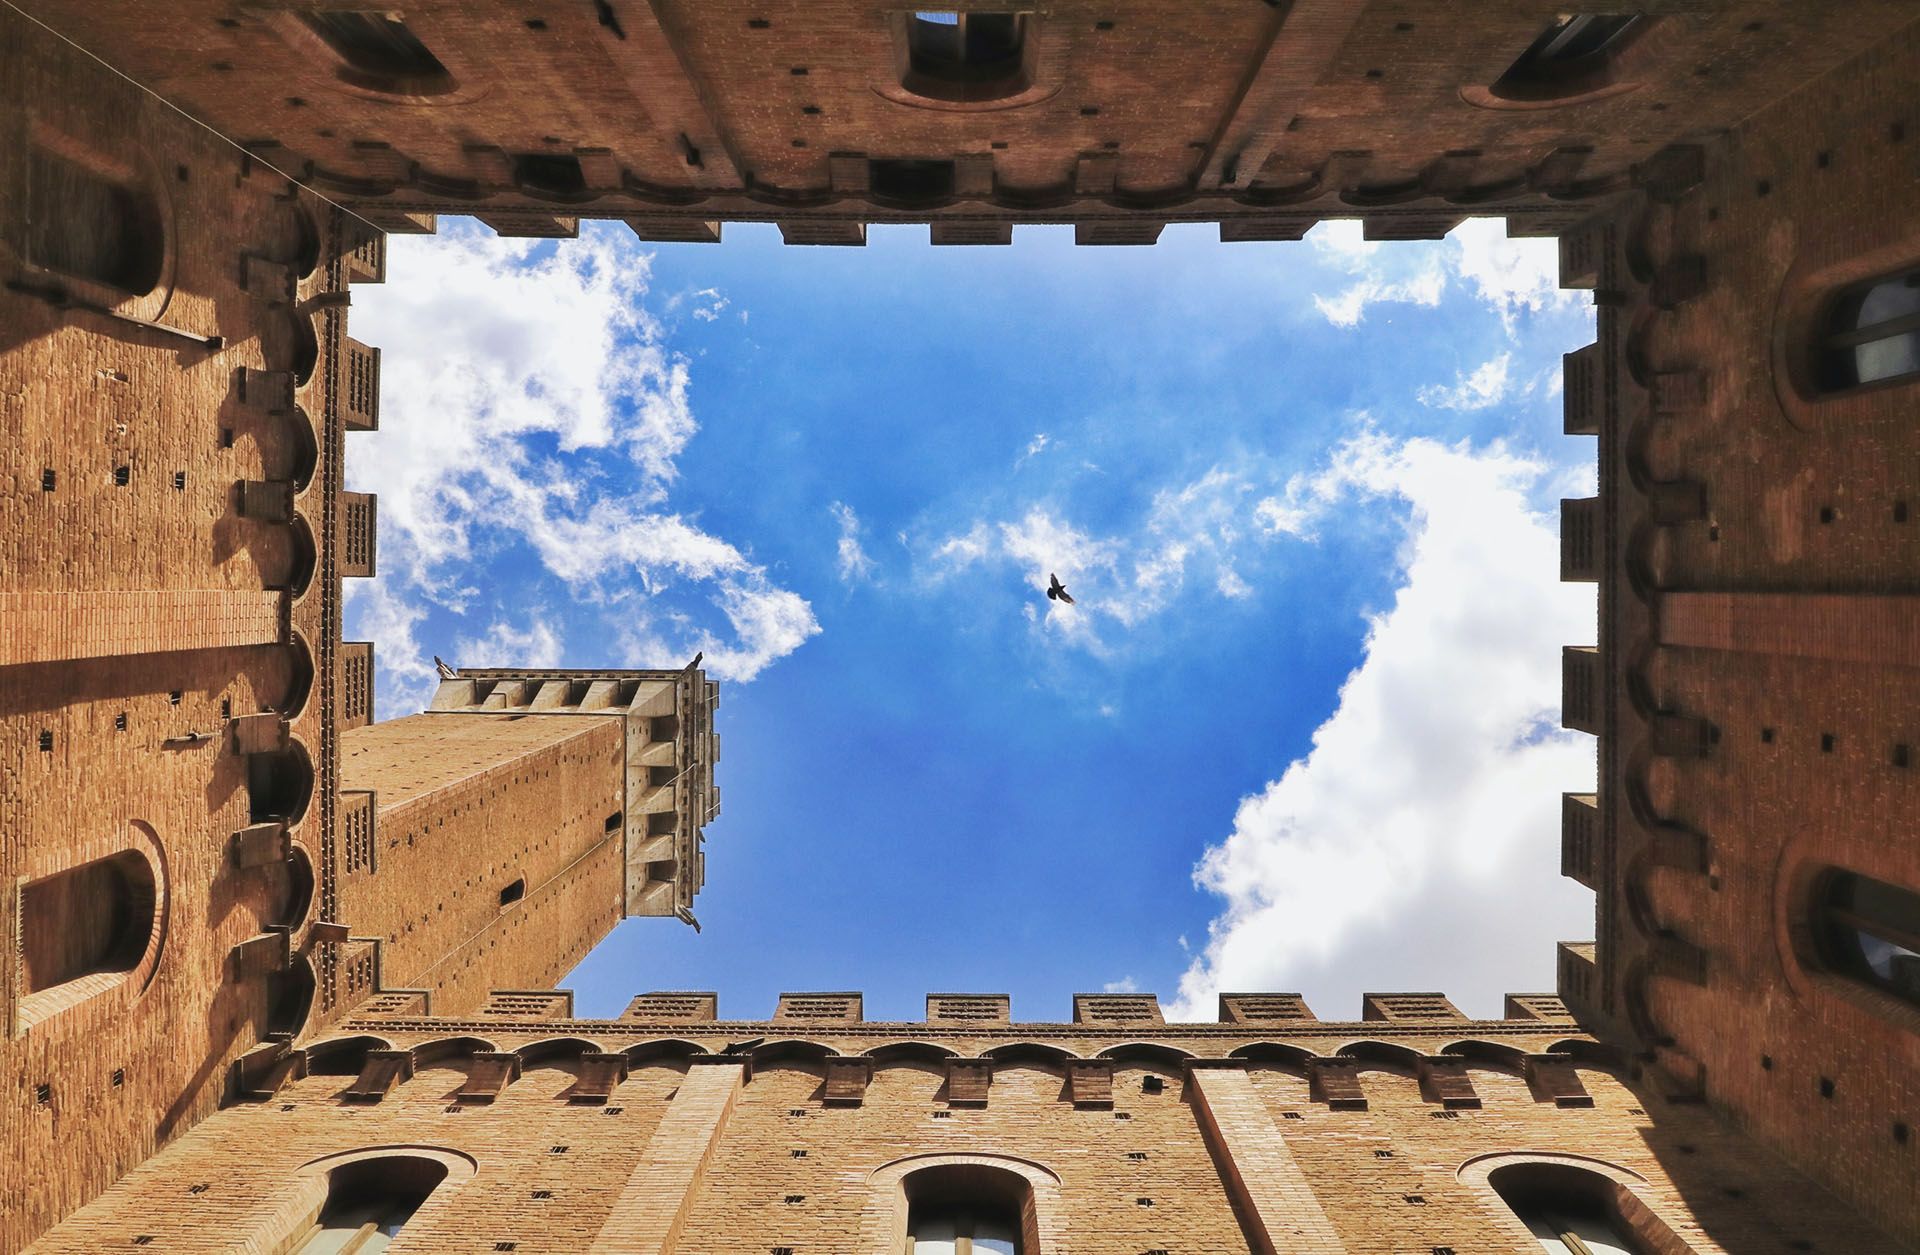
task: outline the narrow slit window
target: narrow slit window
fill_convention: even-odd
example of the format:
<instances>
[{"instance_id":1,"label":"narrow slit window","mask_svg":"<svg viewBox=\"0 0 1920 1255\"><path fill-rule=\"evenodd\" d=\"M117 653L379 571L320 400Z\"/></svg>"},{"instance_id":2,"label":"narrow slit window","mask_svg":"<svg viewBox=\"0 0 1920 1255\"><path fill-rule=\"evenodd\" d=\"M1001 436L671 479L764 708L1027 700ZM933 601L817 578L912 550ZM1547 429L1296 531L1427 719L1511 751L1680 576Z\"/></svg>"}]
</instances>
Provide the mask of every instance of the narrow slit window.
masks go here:
<instances>
[{"instance_id":1,"label":"narrow slit window","mask_svg":"<svg viewBox=\"0 0 1920 1255\"><path fill-rule=\"evenodd\" d=\"M1825 324L1825 336L1820 357L1820 382L1827 391L1836 391L1920 374L1920 267L1900 274L1885 276L1844 289L1833 303Z\"/></svg>"}]
</instances>

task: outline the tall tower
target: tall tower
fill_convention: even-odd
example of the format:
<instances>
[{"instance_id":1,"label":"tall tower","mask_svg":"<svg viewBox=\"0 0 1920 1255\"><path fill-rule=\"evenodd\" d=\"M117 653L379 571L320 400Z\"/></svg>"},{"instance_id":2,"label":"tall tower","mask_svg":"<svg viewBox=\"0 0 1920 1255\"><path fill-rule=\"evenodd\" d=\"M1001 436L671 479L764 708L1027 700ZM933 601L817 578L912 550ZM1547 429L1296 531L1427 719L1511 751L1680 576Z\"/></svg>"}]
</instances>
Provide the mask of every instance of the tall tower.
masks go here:
<instances>
[{"instance_id":1,"label":"tall tower","mask_svg":"<svg viewBox=\"0 0 1920 1255\"><path fill-rule=\"evenodd\" d=\"M495 991L549 990L624 916L676 916L691 923L693 900L703 881L701 827L719 813L712 772L719 748L712 721L719 691L696 663L678 671L543 671L466 669L443 681L426 713L352 729L342 736L344 836L336 869L339 917L352 931L345 955L349 994L414 993L438 1015L473 1012Z\"/></svg>"}]
</instances>

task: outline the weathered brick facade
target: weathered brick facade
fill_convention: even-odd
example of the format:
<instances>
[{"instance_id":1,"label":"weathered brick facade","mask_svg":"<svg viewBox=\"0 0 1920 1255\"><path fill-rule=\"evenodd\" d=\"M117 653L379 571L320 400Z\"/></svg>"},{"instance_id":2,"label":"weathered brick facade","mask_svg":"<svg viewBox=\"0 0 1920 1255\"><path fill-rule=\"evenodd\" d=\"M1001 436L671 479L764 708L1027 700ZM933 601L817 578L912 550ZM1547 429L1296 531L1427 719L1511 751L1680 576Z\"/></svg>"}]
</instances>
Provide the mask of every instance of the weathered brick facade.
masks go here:
<instances>
[{"instance_id":1,"label":"weathered brick facade","mask_svg":"<svg viewBox=\"0 0 1920 1255\"><path fill-rule=\"evenodd\" d=\"M1910 211L1920 35L1912 26L1834 75L1787 94L1721 139L1678 153L1666 178L1562 240L1563 282L1595 290L1600 334L1586 390L1567 389L1567 428L1599 435L1601 497L1569 504L1570 548L1593 551L1582 577L1601 581L1599 650L1583 658L1594 684L1569 665L1568 717L1599 736L1602 787L1594 799L1569 799L1565 864L1599 893L1595 965L1563 964L1562 994L1586 1022L1640 1053L1669 1094L1702 1098L1893 1232L1919 1233L1920 1010L1830 971L1813 936L1818 886L1830 870L1858 872L1895 886L1920 886L1920 848L1906 822L1920 796L1909 747L1920 741L1920 604L1916 604L1914 380L1834 390L1818 381L1816 360L1841 288L1920 261L1920 235Z\"/></svg>"},{"instance_id":2,"label":"weathered brick facade","mask_svg":"<svg viewBox=\"0 0 1920 1255\"><path fill-rule=\"evenodd\" d=\"M276 0L23 0L0 20L0 919L15 946L1 983L0 1250L289 1250L340 1182L407 1157L438 1180L394 1250L902 1252L914 1184L941 1170L1017 1192L1024 1253L1535 1251L1500 1182L1580 1173L1645 1252L1899 1251L1920 1236L1920 1011L1835 964L1818 918L1834 870L1920 887L1920 848L1907 831L1918 705L1913 381L1833 387L1818 366L1848 286L1920 267L1912 145L1920 143L1920 17L1906 0L1652 0L1609 50L1545 69L1520 55L1557 13L1537 0L1064 1L1015 13L966 0L952 16L998 20L1004 63L958 80L929 67L916 12L861 0L419 0L400 13ZM624 218L645 238L715 240L725 220L776 221L791 243L860 243L869 222L928 222L933 243L1005 243L1016 223L1071 222L1083 243L1151 243L1168 221L1218 221L1223 241L1296 238L1321 217L1364 217L1370 238L1433 238L1472 213L1561 239L1564 282L1596 292L1599 340L1566 362L1567 433L1599 437L1600 497L1566 505L1562 577L1600 583L1599 635L1566 651L1566 723L1598 736L1601 786L1566 800L1562 868L1597 892L1596 940L1560 948L1560 995L1514 995L1503 1021L1467 1022L1441 993L1369 993L1355 1022L1321 1022L1296 994L1224 993L1217 1023L1166 1025L1151 995L1078 995L1070 1024L1015 1023L1004 995L931 994L924 1024L867 1022L859 994L787 994L764 1021L720 1021L712 993L643 994L615 1021L578 1020L557 981L624 915L691 916L714 791L716 689L697 671L457 671L424 714L374 721L371 644L340 641L340 579L377 570L377 501L340 490L346 433L378 427L380 351L348 337L350 285L385 278L384 229L429 231L436 213L475 213L505 234L571 235L580 216Z\"/></svg>"},{"instance_id":3,"label":"weathered brick facade","mask_svg":"<svg viewBox=\"0 0 1920 1255\"><path fill-rule=\"evenodd\" d=\"M1529 1158L1603 1161L1629 1175L1632 1199L1690 1252L1820 1249L1863 1253L1901 1250L1698 1104L1674 1102L1626 1077L1567 1017L1387 1024L1371 1021L1177 1025L872 1023L827 1017L715 1022L360 1015L311 1048L271 1092L214 1116L45 1239L40 1251L111 1250L145 1236L163 1250L273 1249L301 1218L305 1166L356 1147L425 1147L472 1162L472 1179L442 1187L405 1229L410 1249L724 1253L896 1251L905 1220L900 1178L908 1168L953 1159L1015 1165L1032 1176L1040 1251L1124 1252L1538 1250L1484 1180L1490 1165ZM513 1057L514 1080L475 1084L499 1054ZM1454 1077L1452 1100L1433 1095L1435 1075ZM1103 1081L1087 1096L1073 1082L1084 1069ZM978 1098L960 1088L962 1074L985 1083Z\"/></svg>"}]
</instances>

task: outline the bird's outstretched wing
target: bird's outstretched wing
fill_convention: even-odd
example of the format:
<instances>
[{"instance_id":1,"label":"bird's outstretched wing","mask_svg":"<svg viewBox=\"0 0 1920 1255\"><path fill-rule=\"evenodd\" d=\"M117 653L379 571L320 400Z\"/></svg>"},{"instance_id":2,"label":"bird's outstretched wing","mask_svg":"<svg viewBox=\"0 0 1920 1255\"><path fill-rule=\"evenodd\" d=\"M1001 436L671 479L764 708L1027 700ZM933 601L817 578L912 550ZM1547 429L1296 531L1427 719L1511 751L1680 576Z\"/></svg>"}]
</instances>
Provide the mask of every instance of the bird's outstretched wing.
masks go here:
<instances>
[{"instance_id":1,"label":"bird's outstretched wing","mask_svg":"<svg viewBox=\"0 0 1920 1255\"><path fill-rule=\"evenodd\" d=\"M1058 579L1057 574L1050 573L1050 585L1047 591L1048 598L1060 601L1068 605L1074 604L1074 599L1070 596L1065 588Z\"/></svg>"},{"instance_id":2,"label":"bird's outstretched wing","mask_svg":"<svg viewBox=\"0 0 1920 1255\"><path fill-rule=\"evenodd\" d=\"M1076 600L1069 594L1063 588L1059 594L1059 600L1065 604L1070 605L1074 605Z\"/></svg>"}]
</instances>

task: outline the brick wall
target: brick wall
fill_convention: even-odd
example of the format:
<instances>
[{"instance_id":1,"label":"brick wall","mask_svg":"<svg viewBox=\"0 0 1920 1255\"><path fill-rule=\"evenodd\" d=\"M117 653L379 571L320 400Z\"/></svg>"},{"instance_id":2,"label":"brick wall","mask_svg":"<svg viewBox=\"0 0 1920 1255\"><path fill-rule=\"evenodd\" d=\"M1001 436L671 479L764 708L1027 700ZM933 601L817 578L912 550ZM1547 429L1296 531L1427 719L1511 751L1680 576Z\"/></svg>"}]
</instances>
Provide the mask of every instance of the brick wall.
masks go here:
<instances>
[{"instance_id":1,"label":"brick wall","mask_svg":"<svg viewBox=\"0 0 1920 1255\"><path fill-rule=\"evenodd\" d=\"M1658 1084L1706 1099L1761 1144L1782 1153L1892 1232L1920 1232L1920 1092L1914 1081L1920 1014L1862 992L1820 966L1804 927L1820 869L1845 867L1909 889L1920 885L1920 852L1902 827L1916 802L1910 750L1917 739L1913 587L1920 568L1911 383L1823 395L1812 377L1818 327L1835 291L1856 280L1920 263L1920 238L1902 204L1919 111L1920 44L1910 30L1880 43L1845 72L1791 94L1693 157L1688 175L1579 234L1595 252L1571 265L1607 293L1598 352L1613 374L1599 428L1606 554L1601 644L1607 682L1601 744L1603 784L1581 874L1599 890L1599 988L1564 990L1589 1016L1650 1057Z\"/></svg>"},{"instance_id":2,"label":"brick wall","mask_svg":"<svg viewBox=\"0 0 1920 1255\"><path fill-rule=\"evenodd\" d=\"M0 965L0 1068L9 1079L0 1112L8 1161L23 1168L0 1176L0 1249L14 1250L217 1108L231 1063L269 1032L299 1029L313 950L305 944L331 820L332 652L339 616L324 522L339 463L325 353L340 313L295 314L294 301L341 285L331 258L337 213L14 14L0 12L0 187L0 408L8 438L0 445L0 931L40 957L54 944L99 957L102 970L48 990L17 960ZM116 856L150 868L117 887L93 878L81 903L53 878ZM104 942L98 937L110 886L133 932ZM273 517L249 510L240 483L272 487Z\"/></svg>"},{"instance_id":3,"label":"brick wall","mask_svg":"<svg viewBox=\"0 0 1920 1255\"><path fill-rule=\"evenodd\" d=\"M504 716L437 713L390 720L350 731L343 738L342 778L348 788L371 790L376 797L375 866L346 873L339 882L342 919L356 934L380 939L380 981L387 988L429 988L436 1011L455 1013L481 1006L492 988L547 988L573 967L619 920L625 851L618 817L624 798L624 729L621 717ZM510 904L502 898L517 883L517 895Z\"/></svg>"},{"instance_id":4,"label":"brick wall","mask_svg":"<svg viewBox=\"0 0 1920 1255\"><path fill-rule=\"evenodd\" d=\"M902 90L902 11L874 0L613 0L601 6L547 0L506 11L464 0L420 0L404 19L446 72L415 100L366 89L289 10L234 11L222 0L199 0L162 10L131 0L74 6L38 0L27 7L127 73L393 229L420 229L408 214L472 211L476 198L503 231L567 234L579 216L622 216L659 238L717 237L719 219L779 220L793 239L860 242L862 221L946 219L940 239L1002 238L1010 221L1079 221L1085 239L1150 243L1162 221L1231 219L1228 238L1294 238L1319 216L1366 214L1378 239L1435 237L1470 213L1515 214L1534 235L1560 230L1617 189L1627 170L1678 137L1730 126L1778 96L1783 75L1803 82L1869 47L1914 17L1900 0L1853 0L1844 10L1743 0L1642 6L1659 21L1621 56L1617 84L1568 108L1496 108L1487 93L1553 14L1530 0L1485 0L1467 20L1445 0L1307 0L1264 8L1230 0L1121 5L1085 0L1048 6L1030 21L1030 90L978 110L917 98ZM952 161L952 191L917 203L866 159ZM531 178L526 156L573 163L561 188Z\"/></svg>"},{"instance_id":5,"label":"brick wall","mask_svg":"<svg viewBox=\"0 0 1920 1255\"><path fill-rule=\"evenodd\" d=\"M145 1234L164 1250L271 1249L306 1164L368 1146L431 1146L472 1159L472 1177L443 1188L408 1225L395 1249L572 1252L595 1245L700 1255L879 1250L902 1222L899 1175L918 1160L1013 1164L1045 1187L1034 1192L1041 1251L1208 1253L1268 1250L1254 1235L1261 1224L1283 1250L1526 1252L1538 1246L1471 1169L1489 1158L1581 1157L1643 1180L1631 1197L1698 1255L1752 1251L1800 1241L1861 1254L1898 1251L1809 1183L1693 1105L1667 1103L1604 1066L1574 1061L1593 1043L1533 1020L1424 1026L1329 1022L1263 1031L1235 1025L1167 1025L1147 1048L1093 1025L915 1026L822 1021L796 1046L793 1025L764 1021L652 1028L620 1021L370 1017L342 1028L424 1060L375 1101L346 1099L367 1042L259 1102L222 1111L52 1234L44 1251L110 1250ZM1303 1059L1367 1053L1366 1040L1419 1061L1480 1044L1462 1071L1482 1105L1461 1111L1426 1098L1410 1066L1361 1061L1356 1077L1361 1106L1335 1111L1310 1097ZM1592 1104L1562 1107L1529 1089L1524 1058L1555 1049ZM1113 1052L1111 1106L1077 1106L1067 1100L1066 1061ZM478 1051L518 1052L527 1062L489 1103L460 1102ZM985 1105L953 1107L941 1053L993 1060ZM826 1056L865 1059L872 1075L855 1104L825 1102ZM628 1072L603 1098L568 1100L587 1065L609 1051L627 1054ZM687 1054L762 1039L736 1057ZM1284 1161L1292 1193L1264 1188Z\"/></svg>"}]
</instances>

